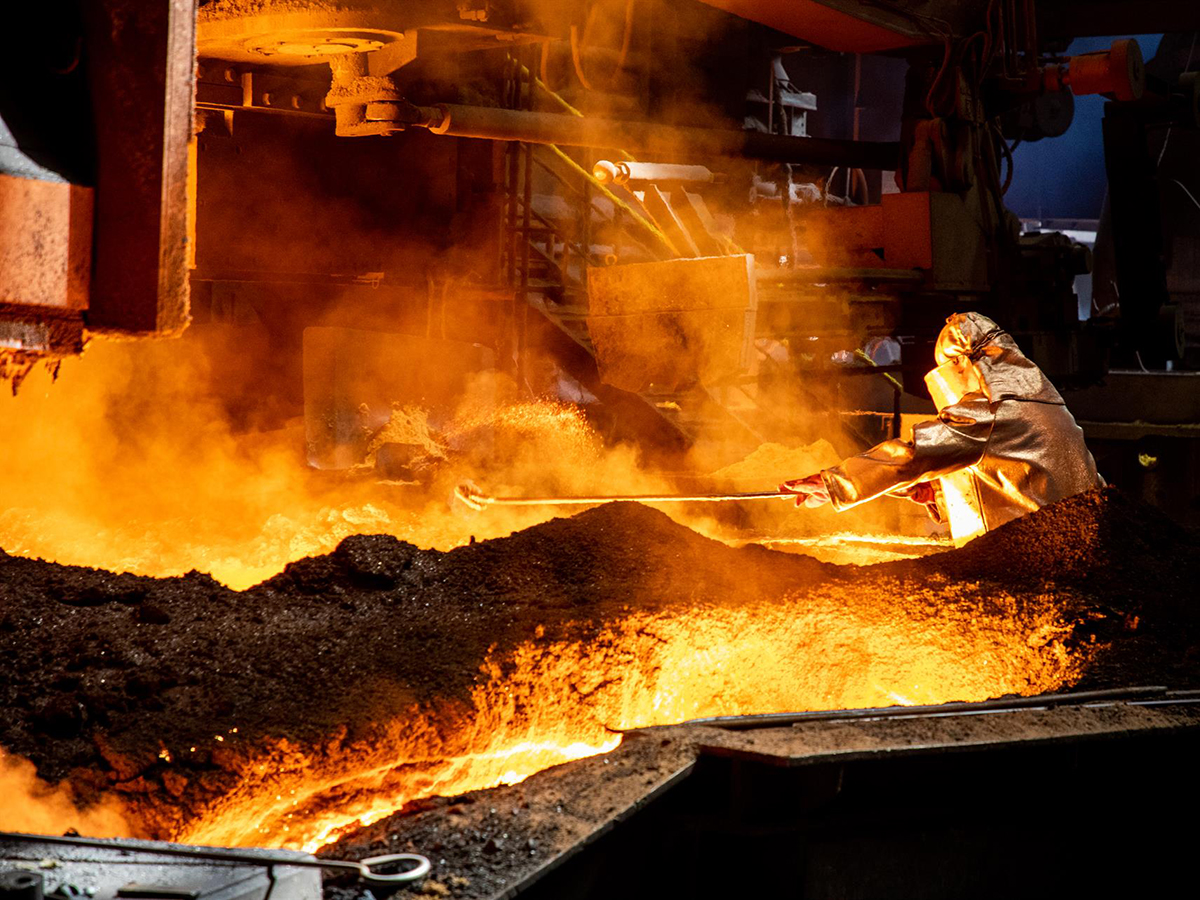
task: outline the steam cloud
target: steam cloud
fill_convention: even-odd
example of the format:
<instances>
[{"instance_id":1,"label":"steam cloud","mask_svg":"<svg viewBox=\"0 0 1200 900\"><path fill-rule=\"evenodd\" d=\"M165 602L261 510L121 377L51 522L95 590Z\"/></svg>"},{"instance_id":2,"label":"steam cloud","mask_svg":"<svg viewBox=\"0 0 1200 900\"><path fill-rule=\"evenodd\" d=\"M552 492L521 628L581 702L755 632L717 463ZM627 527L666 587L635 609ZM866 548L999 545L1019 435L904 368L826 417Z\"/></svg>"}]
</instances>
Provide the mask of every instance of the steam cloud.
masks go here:
<instances>
[{"instance_id":1,"label":"steam cloud","mask_svg":"<svg viewBox=\"0 0 1200 900\"><path fill-rule=\"evenodd\" d=\"M61 834L65 829L73 828L83 834L99 837L130 837L137 836L124 815L120 802L110 794L94 805L80 809L74 792L68 784L50 785L38 778L32 763L0 752L0 802L0 825L4 830L38 834Z\"/></svg>"}]
</instances>

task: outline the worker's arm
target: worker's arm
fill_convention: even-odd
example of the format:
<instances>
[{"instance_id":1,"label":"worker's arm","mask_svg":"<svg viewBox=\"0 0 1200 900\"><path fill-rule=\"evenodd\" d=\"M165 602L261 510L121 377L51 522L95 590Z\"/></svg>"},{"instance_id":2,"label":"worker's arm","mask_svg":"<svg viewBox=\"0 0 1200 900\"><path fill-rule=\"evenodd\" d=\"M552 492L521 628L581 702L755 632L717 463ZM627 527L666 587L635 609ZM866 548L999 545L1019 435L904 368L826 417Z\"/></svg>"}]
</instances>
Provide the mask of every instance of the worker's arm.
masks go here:
<instances>
[{"instance_id":1,"label":"worker's arm","mask_svg":"<svg viewBox=\"0 0 1200 900\"><path fill-rule=\"evenodd\" d=\"M943 409L936 420L920 423L914 427L912 443L899 440L885 441L866 451L820 473L835 509L845 509L893 492L904 491L919 483L928 482L976 463L983 457L995 422L991 405L983 395L969 395L959 403Z\"/></svg>"}]
</instances>

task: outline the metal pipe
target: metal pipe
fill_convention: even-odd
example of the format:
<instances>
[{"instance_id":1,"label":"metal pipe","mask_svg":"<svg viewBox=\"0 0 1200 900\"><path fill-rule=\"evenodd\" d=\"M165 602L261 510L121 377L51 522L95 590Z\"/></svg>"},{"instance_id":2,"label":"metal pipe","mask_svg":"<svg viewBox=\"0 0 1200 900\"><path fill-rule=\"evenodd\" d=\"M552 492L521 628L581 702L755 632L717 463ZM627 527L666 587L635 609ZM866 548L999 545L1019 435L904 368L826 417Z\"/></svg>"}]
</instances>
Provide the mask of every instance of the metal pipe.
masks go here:
<instances>
[{"instance_id":1,"label":"metal pipe","mask_svg":"<svg viewBox=\"0 0 1200 900\"><path fill-rule=\"evenodd\" d=\"M631 182L643 182L712 183L715 179L714 173L705 166L693 165L601 160L593 166L593 177L602 183L613 183L619 185L625 185Z\"/></svg>"},{"instance_id":2,"label":"metal pipe","mask_svg":"<svg viewBox=\"0 0 1200 900\"><path fill-rule=\"evenodd\" d=\"M515 362L518 384L525 383L527 356L526 336L529 307L529 274L531 242L532 180L534 147L524 143L519 149L524 150L522 190L522 212L521 270L519 291L520 301L520 312L514 323L516 331L514 341L516 352ZM532 108L533 100L532 72L522 67L519 71L526 72L527 88L524 94L524 103ZM552 260L554 249L554 238L552 233L548 243L549 254ZM518 98L521 98L520 81L518 77Z\"/></svg>"},{"instance_id":3,"label":"metal pipe","mask_svg":"<svg viewBox=\"0 0 1200 900\"><path fill-rule=\"evenodd\" d=\"M1003 698L981 701L962 701L931 705L809 711L810 712L698 718L686 721L680 724L705 725L732 730L787 726L812 721L831 721L884 718L901 718L963 714L973 714L984 711L1004 711L1119 701L1140 702L1146 699L1168 696L1172 693L1165 685L1133 687ZM1188 702L1187 698L1181 698L1182 702Z\"/></svg>"},{"instance_id":4,"label":"metal pipe","mask_svg":"<svg viewBox=\"0 0 1200 900\"><path fill-rule=\"evenodd\" d=\"M433 107L421 107L413 125L427 127L434 133L463 137L582 147L619 148L651 154L690 157L720 156L817 165L839 165L869 169L890 170L896 168L900 155L899 142L873 142L794 137L739 130L665 126L650 123L582 118L562 114L443 104Z\"/></svg>"},{"instance_id":5,"label":"metal pipe","mask_svg":"<svg viewBox=\"0 0 1200 900\"><path fill-rule=\"evenodd\" d=\"M764 284L796 284L809 285L833 283L862 283L893 282L903 284L921 283L925 278L925 274L919 269L831 267L811 266L806 265L790 269L756 269L757 282Z\"/></svg>"}]
</instances>

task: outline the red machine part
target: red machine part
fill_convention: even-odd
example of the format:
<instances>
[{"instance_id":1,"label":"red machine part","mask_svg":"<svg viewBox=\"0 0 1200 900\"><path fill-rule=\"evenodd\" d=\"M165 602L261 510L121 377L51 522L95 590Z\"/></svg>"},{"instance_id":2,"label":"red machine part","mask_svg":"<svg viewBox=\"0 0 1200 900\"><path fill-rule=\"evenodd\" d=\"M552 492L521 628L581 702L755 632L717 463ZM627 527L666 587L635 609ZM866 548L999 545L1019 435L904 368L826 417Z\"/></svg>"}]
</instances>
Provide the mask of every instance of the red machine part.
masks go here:
<instances>
[{"instance_id":1,"label":"red machine part","mask_svg":"<svg viewBox=\"0 0 1200 900\"><path fill-rule=\"evenodd\" d=\"M930 191L914 191L884 195L880 204L856 207L832 208L812 214L811 233L814 255L822 265L866 268L929 269L933 267L933 227Z\"/></svg>"},{"instance_id":2,"label":"red machine part","mask_svg":"<svg viewBox=\"0 0 1200 900\"><path fill-rule=\"evenodd\" d=\"M1145 89L1146 76L1143 59L1138 42L1134 39L1123 39L1114 42L1110 49L1071 57L1065 65L1047 65L1044 71L1043 84L1046 90L1053 92L1068 87L1076 95L1101 94L1108 95L1119 101L1134 101L1140 99Z\"/></svg>"}]
</instances>

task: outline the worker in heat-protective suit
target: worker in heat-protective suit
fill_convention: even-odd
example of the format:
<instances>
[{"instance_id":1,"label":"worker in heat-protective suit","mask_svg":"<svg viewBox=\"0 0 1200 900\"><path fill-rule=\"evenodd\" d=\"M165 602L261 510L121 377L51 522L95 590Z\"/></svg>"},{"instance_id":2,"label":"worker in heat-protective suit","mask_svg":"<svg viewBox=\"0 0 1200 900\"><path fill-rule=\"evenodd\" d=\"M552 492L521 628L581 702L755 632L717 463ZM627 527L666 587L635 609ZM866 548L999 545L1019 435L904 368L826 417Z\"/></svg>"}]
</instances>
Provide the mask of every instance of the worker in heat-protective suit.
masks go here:
<instances>
[{"instance_id":1,"label":"worker in heat-protective suit","mask_svg":"<svg viewBox=\"0 0 1200 900\"><path fill-rule=\"evenodd\" d=\"M796 506L816 507L830 502L840 511L886 495L906 497L926 505L936 520L946 514L957 546L1008 521L1069 496L1104 485L1080 430L1060 395L1036 365L1023 355L1012 338L988 318L974 312L951 315L935 344L936 367L924 378L939 413L936 420L915 425L912 443L891 439L820 473L782 484L779 490L796 494Z\"/></svg>"}]
</instances>

